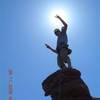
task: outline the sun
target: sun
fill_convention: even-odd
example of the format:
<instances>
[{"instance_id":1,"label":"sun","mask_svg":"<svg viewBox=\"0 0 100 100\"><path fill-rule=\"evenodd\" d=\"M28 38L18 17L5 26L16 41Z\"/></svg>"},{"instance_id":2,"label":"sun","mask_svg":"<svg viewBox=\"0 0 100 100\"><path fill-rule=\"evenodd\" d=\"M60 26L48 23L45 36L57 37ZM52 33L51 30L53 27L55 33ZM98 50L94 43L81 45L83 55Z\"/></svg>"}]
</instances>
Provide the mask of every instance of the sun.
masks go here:
<instances>
[{"instance_id":1,"label":"sun","mask_svg":"<svg viewBox=\"0 0 100 100\"><path fill-rule=\"evenodd\" d=\"M66 21L67 17L67 15L63 9L57 9L52 11L51 11L49 15L49 20L50 24L54 27L58 27L58 28L62 26L62 23L54 16L58 15L64 20Z\"/></svg>"}]
</instances>

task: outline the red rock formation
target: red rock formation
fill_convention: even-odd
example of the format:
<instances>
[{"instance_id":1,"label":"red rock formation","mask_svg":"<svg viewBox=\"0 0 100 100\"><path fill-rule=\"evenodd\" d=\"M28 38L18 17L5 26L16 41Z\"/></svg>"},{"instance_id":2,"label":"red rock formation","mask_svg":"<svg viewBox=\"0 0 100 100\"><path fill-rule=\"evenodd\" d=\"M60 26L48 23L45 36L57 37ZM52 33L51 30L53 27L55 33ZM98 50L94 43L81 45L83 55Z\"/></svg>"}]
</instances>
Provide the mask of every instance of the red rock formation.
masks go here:
<instances>
[{"instance_id":1,"label":"red rock formation","mask_svg":"<svg viewBox=\"0 0 100 100\"><path fill-rule=\"evenodd\" d=\"M59 70L49 76L44 80L42 84L43 88L43 89L45 92L45 96L49 96L50 95L52 99L53 100L93 100L90 94L89 90L87 86L81 78L81 74L80 71L79 71L75 69L68 69L68 68L64 70Z\"/></svg>"}]
</instances>

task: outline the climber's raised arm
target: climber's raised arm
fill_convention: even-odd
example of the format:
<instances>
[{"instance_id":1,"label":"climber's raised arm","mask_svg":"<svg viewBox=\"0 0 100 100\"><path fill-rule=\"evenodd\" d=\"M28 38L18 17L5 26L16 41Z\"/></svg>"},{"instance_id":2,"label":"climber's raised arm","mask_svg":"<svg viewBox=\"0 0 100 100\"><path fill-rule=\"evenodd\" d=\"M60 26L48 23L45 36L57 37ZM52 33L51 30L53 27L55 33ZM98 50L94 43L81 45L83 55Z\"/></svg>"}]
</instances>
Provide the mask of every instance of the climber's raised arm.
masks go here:
<instances>
[{"instance_id":1,"label":"climber's raised arm","mask_svg":"<svg viewBox=\"0 0 100 100\"><path fill-rule=\"evenodd\" d=\"M59 19L63 24L66 29L68 25L67 24L59 15L54 16Z\"/></svg>"}]
</instances>

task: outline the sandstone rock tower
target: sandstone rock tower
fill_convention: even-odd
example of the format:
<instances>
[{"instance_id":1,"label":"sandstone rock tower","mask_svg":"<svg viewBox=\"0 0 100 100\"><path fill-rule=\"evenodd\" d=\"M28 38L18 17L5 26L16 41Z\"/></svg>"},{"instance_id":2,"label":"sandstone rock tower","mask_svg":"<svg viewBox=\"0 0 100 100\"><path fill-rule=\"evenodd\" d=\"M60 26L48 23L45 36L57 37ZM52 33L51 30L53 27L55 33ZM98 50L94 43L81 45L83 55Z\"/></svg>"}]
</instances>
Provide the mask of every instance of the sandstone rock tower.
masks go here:
<instances>
[{"instance_id":1,"label":"sandstone rock tower","mask_svg":"<svg viewBox=\"0 0 100 100\"><path fill-rule=\"evenodd\" d=\"M87 86L84 82L81 77L81 74L79 70L75 69L72 68L72 69L67 68L66 70L59 70L50 75L43 81L42 85L45 92L45 96L49 96L50 95L52 99L53 100L93 100L90 94L89 90Z\"/></svg>"}]
</instances>

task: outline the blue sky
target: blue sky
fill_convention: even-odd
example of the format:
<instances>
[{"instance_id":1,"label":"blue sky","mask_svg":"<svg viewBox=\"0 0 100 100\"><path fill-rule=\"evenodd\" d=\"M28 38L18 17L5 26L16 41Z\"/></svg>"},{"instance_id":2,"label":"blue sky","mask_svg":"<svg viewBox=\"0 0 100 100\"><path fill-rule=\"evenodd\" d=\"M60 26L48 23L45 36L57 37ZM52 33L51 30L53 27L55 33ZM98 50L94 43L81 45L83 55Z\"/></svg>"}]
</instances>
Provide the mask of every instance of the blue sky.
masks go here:
<instances>
[{"instance_id":1,"label":"blue sky","mask_svg":"<svg viewBox=\"0 0 100 100\"><path fill-rule=\"evenodd\" d=\"M59 69L56 63L56 55L47 50L44 45L46 42L54 47L56 47L56 38L53 33L53 29L56 27L52 27L52 26L48 20L49 12L51 12L51 10L55 10L57 8L64 8L65 12L68 11L70 12L69 16L70 20L68 30L68 34L69 42L70 46L73 51L71 57L73 66L78 69L82 72L82 77L88 86L90 90L92 96L99 97L100 97L100 91L99 87L100 83L99 79L100 67L100 63L99 59L100 55L99 50L100 52L100 44L99 46L100 41L99 36L100 38L100 28L99 30L100 22L100 14L99 10L100 2L99 0L1 0L0 3L0 96L1 100L8 100L8 71L9 67L12 67L14 71L14 77L13 81L14 85L14 91L13 96L14 100L34 100L32 99L39 100L50 100L50 97L44 97L44 92L42 89L41 84L44 79L50 74L54 72Z\"/></svg>"}]
</instances>

